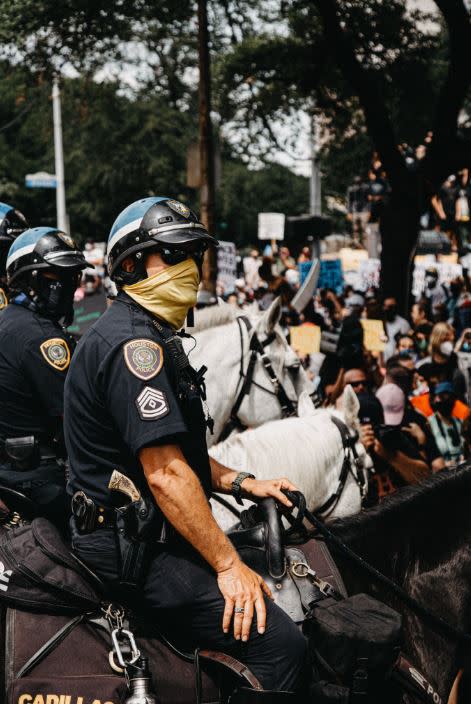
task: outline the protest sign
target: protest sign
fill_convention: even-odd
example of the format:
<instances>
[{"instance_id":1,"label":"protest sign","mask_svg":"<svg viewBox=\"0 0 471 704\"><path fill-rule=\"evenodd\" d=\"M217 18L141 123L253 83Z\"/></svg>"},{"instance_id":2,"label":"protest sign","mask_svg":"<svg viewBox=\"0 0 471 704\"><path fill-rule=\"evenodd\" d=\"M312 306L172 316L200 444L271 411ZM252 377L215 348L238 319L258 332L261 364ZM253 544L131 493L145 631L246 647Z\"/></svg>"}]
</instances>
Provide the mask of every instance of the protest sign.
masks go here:
<instances>
[{"instance_id":1,"label":"protest sign","mask_svg":"<svg viewBox=\"0 0 471 704\"><path fill-rule=\"evenodd\" d=\"M283 240L284 236L285 220L285 215L282 213L258 213L258 239L263 240Z\"/></svg>"},{"instance_id":2,"label":"protest sign","mask_svg":"<svg viewBox=\"0 0 471 704\"><path fill-rule=\"evenodd\" d=\"M319 353L320 347L321 332L320 327L312 324L302 324L304 325L290 327L290 343L292 347L301 358L309 354Z\"/></svg>"},{"instance_id":3,"label":"protest sign","mask_svg":"<svg viewBox=\"0 0 471 704\"><path fill-rule=\"evenodd\" d=\"M437 270L439 277L439 283L442 284L450 282L454 278L462 276L462 266L459 264L444 262L434 262L430 264L425 262L415 262L413 277L412 292L415 297L420 296L425 287L425 272L427 268L431 266Z\"/></svg>"},{"instance_id":4,"label":"protest sign","mask_svg":"<svg viewBox=\"0 0 471 704\"><path fill-rule=\"evenodd\" d=\"M362 262L368 260L368 251L361 249L354 249L345 247L340 249L339 254L342 265L343 272L350 271L358 271Z\"/></svg>"},{"instance_id":5,"label":"protest sign","mask_svg":"<svg viewBox=\"0 0 471 704\"><path fill-rule=\"evenodd\" d=\"M220 240L217 252L217 267L218 271L217 278L217 284L223 288L224 292L227 292L233 290L237 276L237 251L234 243Z\"/></svg>"},{"instance_id":6,"label":"protest sign","mask_svg":"<svg viewBox=\"0 0 471 704\"><path fill-rule=\"evenodd\" d=\"M374 319L361 319L361 323L364 331L364 346L368 351L375 352L380 352L384 351L387 339L383 325L383 321Z\"/></svg>"},{"instance_id":7,"label":"protest sign","mask_svg":"<svg viewBox=\"0 0 471 704\"><path fill-rule=\"evenodd\" d=\"M336 293L341 293L344 283L341 261L340 259L322 259L320 265L320 274L318 282L318 288L332 288Z\"/></svg>"}]
</instances>

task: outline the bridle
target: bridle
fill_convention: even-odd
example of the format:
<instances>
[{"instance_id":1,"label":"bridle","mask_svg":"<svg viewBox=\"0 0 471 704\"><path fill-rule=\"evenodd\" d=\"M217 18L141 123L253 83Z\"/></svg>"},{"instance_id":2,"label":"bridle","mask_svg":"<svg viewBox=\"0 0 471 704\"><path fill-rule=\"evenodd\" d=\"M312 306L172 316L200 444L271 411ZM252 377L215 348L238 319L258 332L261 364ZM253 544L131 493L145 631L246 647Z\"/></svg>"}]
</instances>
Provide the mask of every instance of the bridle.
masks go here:
<instances>
[{"instance_id":1,"label":"bridle","mask_svg":"<svg viewBox=\"0 0 471 704\"><path fill-rule=\"evenodd\" d=\"M341 436L344 454L344 457L337 487L334 493L319 507L314 512L316 516L320 517L324 520L333 512L340 500L344 490L349 473L359 488L362 502L365 497L367 492L367 481L363 467L363 463L356 450L356 444L358 440L358 434L351 434L346 424L334 415L330 419L338 429Z\"/></svg>"},{"instance_id":2,"label":"bridle","mask_svg":"<svg viewBox=\"0 0 471 704\"><path fill-rule=\"evenodd\" d=\"M250 337L249 345L250 356L247 369L244 373L244 337L243 330L245 325L248 335L252 330L252 325L246 316L238 316L237 321L239 330L241 351L238 388L239 390L228 420L225 424L216 442L224 441L235 429L245 430L246 426L242 423L238 415L245 396L249 394L251 386L255 386L263 391L276 397L280 405L283 418L296 415L296 403L290 399L277 375L267 354L265 348L271 344L276 337L276 333L269 334L264 341L260 341L255 330ZM266 388L254 380L255 366L258 358L260 359L270 381L272 388Z\"/></svg>"}]
</instances>

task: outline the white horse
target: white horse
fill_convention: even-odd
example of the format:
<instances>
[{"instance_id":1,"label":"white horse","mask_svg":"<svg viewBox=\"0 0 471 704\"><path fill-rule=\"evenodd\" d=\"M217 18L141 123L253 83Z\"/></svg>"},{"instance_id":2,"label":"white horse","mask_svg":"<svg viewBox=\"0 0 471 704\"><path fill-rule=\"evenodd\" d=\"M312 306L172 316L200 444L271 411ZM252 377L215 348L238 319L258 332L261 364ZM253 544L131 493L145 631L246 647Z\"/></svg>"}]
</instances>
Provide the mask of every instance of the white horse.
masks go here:
<instances>
[{"instance_id":1,"label":"white horse","mask_svg":"<svg viewBox=\"0 0 471 704\"><path fill-rule=\"evenodd\" d=\"M309 382L296 354L288 344L279 324L281 309L280 299L276 299L267 311L254 317L253 309L247 314L227 304L207 308L197 312L195 326L190 331L196 342L196 346L189 340L185 341L185 347L193 367L197 369L204 365L208 368L205 378L209 411L214 421L213 435L208 434L208 447L216 443L230 416L242 385L248 368L251 354L250 341L255 333L262 344L269 338L273 338L264 349L270 361L277 378L285 390L287 395L295 405L301 392L309 389ZM261 355L257 355L251 384L237 414L241 426L253 428L282 417L282 409L276 394L276 389L263 365ZM249 317L252 328L250 332L240 319L244 314Z\"/></svg>"},{"instance_id":2,"label":"white horse","mask_svg":"<svg viewBox=\"0 0 471 704\"><path fill-rule=\"evenodd\" d=\"M343 412L315 408L308 394L303 392L298 401L298 416L270 422L254 430L235 435L211 448L209 454L223 464L238 471L248 471L261 480L286 476L305 496L308 509L313 511L321 507L337 489L345 455L345 451L339 430L331 419L332 414L340 418L350 430L358 426L358 399L349 385L345 390ZM328 516L328 520L347 516L359 512L361 508L362 492L354 476L369 469L371 461L363 446L357 442L355 447L360 461L360 467L352 465L337 504ZM225 530L234 525L236 519L233 512L211 499L214 515L219 525ZM235 509L241 509L231 496L223 496ZM249 506L250 502L244 501L245 507Z\"/></svg>"}]
</instances>

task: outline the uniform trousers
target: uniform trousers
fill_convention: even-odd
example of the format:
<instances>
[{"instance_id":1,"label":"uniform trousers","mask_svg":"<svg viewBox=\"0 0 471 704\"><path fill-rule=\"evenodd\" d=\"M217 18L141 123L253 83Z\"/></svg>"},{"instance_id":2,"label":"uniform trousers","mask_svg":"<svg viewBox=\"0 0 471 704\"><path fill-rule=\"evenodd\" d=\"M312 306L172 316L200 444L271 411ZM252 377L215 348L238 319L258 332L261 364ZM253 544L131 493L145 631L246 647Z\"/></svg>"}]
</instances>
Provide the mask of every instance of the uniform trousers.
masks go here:
<instances>
[{"instance_id":1,"label":"uniform trousers","mask_svg":"<svg viewBox=\"0 0 471 704\"><path fill-rule=\"evenodd\" d=\"M178 542L174 545L161 547L151 560L142 590L146 606L155 616L155 624L175 645L192 649L197 647L221 651L235 657L247 665L266 689L280 691L295 691L301 686L306 656L306 640L294 622L270 600L266 599L267 617L265 634L258 634L254 617L248 642L236 641L232 632L224 634L222 628L224 600L219 590L214 572L189 545ZM72 543L75 553L112 588L118 579L118 557L113 529L105 529L86 535L80 535L72 528Z\"/></svg>"}]
</instances>

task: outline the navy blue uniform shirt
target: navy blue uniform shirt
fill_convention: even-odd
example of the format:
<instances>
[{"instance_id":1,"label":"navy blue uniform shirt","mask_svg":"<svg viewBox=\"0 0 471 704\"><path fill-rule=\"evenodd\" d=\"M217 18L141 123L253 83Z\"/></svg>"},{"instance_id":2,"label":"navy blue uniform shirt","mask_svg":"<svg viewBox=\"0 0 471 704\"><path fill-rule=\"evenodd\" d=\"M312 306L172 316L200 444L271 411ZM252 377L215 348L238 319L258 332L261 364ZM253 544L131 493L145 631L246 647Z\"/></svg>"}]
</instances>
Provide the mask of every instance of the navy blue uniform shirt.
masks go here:
<instances>
[{"instance_id":1,"label":"navy blue uniform shirt","mask_svg":"<svg viewBox=\"0 0 471 704\"><path fill-rule=\"evenodd\" d=\"M211 489L210 467L206 443L206 425L201 400L197 392L187 398L180 397L173 359L166 351L165 343L153 322L154 318L122 291L116 300L86 333L78 344L69 372L65 389L64 431L70 466L69 472L69 493L82 490L98 504L104 506L123 505L123 496L109 491L108 484L114 468L129 476L141 490L146 484L138 453L143 447L170 443L179 445L187 462L199 478L205 492L209 496Z\"/></svg>"},{"instance_id":2,"label":"navy blue uniform shirt","mask_svg":"<svg viewBox=\"0 0 471 704\"><path fill-rule=\"evenodd\" d=\"M50 441L57 431L63 411L64 384L71 357L73 342L59 324L21 305L10 304L0 313L0 441L10 438L34 435L41 441Z\"/></svg>"}]
</instances>

